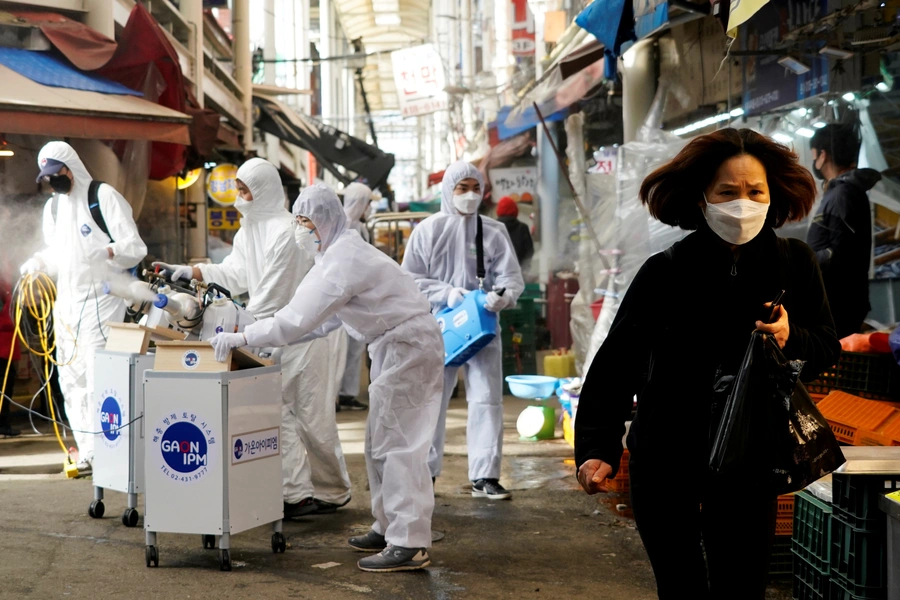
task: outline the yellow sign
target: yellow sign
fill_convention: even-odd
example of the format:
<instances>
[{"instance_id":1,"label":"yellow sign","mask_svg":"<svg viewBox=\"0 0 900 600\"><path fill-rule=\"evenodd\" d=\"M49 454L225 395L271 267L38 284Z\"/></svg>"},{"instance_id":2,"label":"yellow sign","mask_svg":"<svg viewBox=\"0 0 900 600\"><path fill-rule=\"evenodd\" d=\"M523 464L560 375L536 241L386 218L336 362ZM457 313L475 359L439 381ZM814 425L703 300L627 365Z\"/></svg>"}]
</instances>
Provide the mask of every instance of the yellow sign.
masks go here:
<instances>
[{"instance_id":1,"label":"yellow sign","mask_svg":"<svg viewBox=\"0 0 900 600\"><path fill-rule=\"evenodd\" d=\"M222 206L229 206L233 205L238 195L235 181L238 167L232 164L220 164L211 171L207 179L207 192L210 198L216 203Z\"/></svg>"},{"instance_id":2,"label":"yellow sign","mask_svg":"<svg viewBox=\"0 0 900 600\"><path fill-rule=\"evenodd\" d=\"M221 209L211 208L207 211L208 219L208 230L236 230L240 228L240 221L241 215L236 209L230 208Z\"/></svg>"},{"instance_id":3,"label":"yellow sign","mask_svg":"<svg viewBox=\"0 0 900 600\"><path fill-rule=\"evenodd\" d=\"M198 180L201 173L201 169L197 168L187 172L184 178L179 176L177 179L177 185L179 190L184 190L191 186Z\"/></svg>"}]
</instances>

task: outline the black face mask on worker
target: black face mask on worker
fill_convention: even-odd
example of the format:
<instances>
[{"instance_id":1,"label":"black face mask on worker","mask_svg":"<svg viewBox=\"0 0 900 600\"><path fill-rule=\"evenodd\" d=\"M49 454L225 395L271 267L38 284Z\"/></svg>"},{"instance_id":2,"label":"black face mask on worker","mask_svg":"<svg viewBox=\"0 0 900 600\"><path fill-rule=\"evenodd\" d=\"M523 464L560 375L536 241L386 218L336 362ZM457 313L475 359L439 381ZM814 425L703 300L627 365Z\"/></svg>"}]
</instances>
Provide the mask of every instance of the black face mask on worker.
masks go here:
<instances>
[{"instance_id":1,"label":"black face mask on worker","mask_svg":"<svg viewBox=\"0 0 900 600\"><path fill-rule=\"evenodd\" d=\"M71 191L72 185L71 179L66 175L53 175L48 178L48 182L51 188L58 193L63 194L67 194Z\"/></svg>"}]
</instances>

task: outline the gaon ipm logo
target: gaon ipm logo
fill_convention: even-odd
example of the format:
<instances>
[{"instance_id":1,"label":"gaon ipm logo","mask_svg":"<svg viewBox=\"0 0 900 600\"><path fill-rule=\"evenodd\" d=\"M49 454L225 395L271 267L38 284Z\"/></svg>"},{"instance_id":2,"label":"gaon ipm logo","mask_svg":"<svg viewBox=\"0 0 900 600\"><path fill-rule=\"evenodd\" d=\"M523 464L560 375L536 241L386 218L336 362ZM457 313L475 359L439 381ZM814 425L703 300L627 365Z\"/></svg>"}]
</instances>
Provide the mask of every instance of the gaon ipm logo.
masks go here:
<instances>
[{"instance_id":1,"label":"gaon ipm logo","mask_svg":"<svg viewBox=\"0 0 900 600\"><path fill-rule=\"evenodd\" d=\"M101 432L97 434L105 446L112 449L117 447L127 432L124 428L128 420L127 409L127 404L123 403L114 389L103 390L96 405L97 419L95 423L99 422Z\"/></svg>"},{"instance_id":2,"label":"gaon ipm logo","mask_svg":"<svg viewBox=\"0 0 900 600\"><path fill-rule=\"evenodd\" d=\"M122 425L122 416L118 401L115 397L109 396L104 400L101 408L100 417L101 427L105 438L110 441L114 441L121 435L120 428Z\"/></svg>"},{"instance_id":3,"label":"gaon ipm logo","mask_svg":"<svg viewBox=\"0 0 900 600\"><path fill-rule=\"evenodd\" d=\"M156 428L152 439L159 449L159 468L169 479L185 483L192 483L201 479L208 473L215 456L215 439L212 429L207 422L195 414L184 412L180 414L174 412L163 419L160 427Z\"/></svg>"},{"instance_id":4,"label":"gaon ipm logo","mask_svg":"<svg viewBox=\"0 0 900 600\"><path fill-rule=\"evenodd\" d=\"M91 234L92 230L87 224L83 224L80 230L83 237L87 237Z\"/></svg>"},{"instance_id":5,"label":"gaon ipm logo","mask_svg":"<svg viewBox=\"0 0 900 600\"><path fill-rule=\"evenodd\" d=\"M191 370L196 369L200 361L200 357L198 352L194 350L188 350L183 356L183 366L187 369Z\"/></svg>"},{"instance_id":6,"label":"gaon ipm logo","mask_svg":"<svg viewBox=\"0 0 900 600\"><path fill-rule=\"evenodd\" d=\"M241 439L237 439L234 444L234 456L236 460L240 460L243 455L243 443Z\"/></svg>"}]
</instances>

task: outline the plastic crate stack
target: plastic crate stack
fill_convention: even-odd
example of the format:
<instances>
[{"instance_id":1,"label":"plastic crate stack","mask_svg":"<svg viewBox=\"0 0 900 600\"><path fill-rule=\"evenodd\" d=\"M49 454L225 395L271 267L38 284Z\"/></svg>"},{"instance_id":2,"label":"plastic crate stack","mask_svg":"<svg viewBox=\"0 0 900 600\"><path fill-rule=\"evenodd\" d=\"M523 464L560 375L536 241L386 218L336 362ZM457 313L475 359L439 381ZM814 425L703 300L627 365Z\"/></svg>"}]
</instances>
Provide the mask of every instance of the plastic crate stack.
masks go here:
<instances>
[{"instance_id":1,"label":"plastic crate stack","mask_svg":"<svg viewBox=\"0 0 900 600\"><path fill-rule=\"evenodd\" d=\"M828 394L837 390L850 392L857 396L871 399L882 400L900 399L900 368L891 354L871 354L842 352L838 364L822 373L818 379L806 385L808 392L815 397Z\"/></svg>"},{"instance_id":2,"label":"plastic crate stack","mask_svg":"<svg viewBox=\"0 0 900 600\"><path fill-rule=\"evenodd\" d=\"M816 497L808 491L801 491L795 495L794 512L794 521L791 545L793 556L793 599L798 600L823 600L831 598L831 553L832 531L832 508L830 504Z\"/></svg>"},{"instance_id":3,"label":"plastic crate stack","mask_svg":"<svg viewBox=\"0 0 900 600\"><path fill-rule=\"evenodd\" d=\"M614 479L607 479L607 486L610 492L615 493L627 494L630 493L630 485L629 462L630 452L626 449L624 449L619 468L617 473Z\"/></svg>"},{"instance_id":4,"label":"plastic crate stack","mask_svg":"<svg viewBox=\"0 0 900 600\"><path fill-rule=\"evenodd\" d=\"M769 575L771 579L787 579L791 578L793 560L791 549L791 537L793 526L794 494L790 494L777 497L777 505L775 539L770 558L769 569Z\"/></svg>"},{"instance_id":5,"label":"plastic crate stack","mask_svg":"<svg viewBox=\"0 0 900 600\"><path fill-rule=\"evenodd\" d=\"M503 356L502 364L504 383L504 393L509 393L505 378L510 375L537 375L536 345L536 307L535 298L523 295L519 300L516 307L500 311L500 324Z\"/></svg>"},{"instance_id":6,"label":"plastic crate stack","mask_svg":"<svg viewBox=\"0 0 900 600\"><path fill-rule=\"evenodd\" d=\"M833 474L833 511L830 550L831 579L830 584L831 599L840 600L883 600L887 593L887 529L886 516L878 507L878 497L900 488L900 480L888 475L857 475Z\"/></svg>"},{"instance_id":7,"label":"plastic crate stack","mask_svg":"<svg viewBox=\"0 0 900 600\"><path fill-rule=\"evenodd\" d=\"M864 399L845 392L836 391L831 393L818 403L818 408L831 426L837 440L843 443L856 446L900 446L900 412L894 403Z\"/></svg>"}]
</instances>

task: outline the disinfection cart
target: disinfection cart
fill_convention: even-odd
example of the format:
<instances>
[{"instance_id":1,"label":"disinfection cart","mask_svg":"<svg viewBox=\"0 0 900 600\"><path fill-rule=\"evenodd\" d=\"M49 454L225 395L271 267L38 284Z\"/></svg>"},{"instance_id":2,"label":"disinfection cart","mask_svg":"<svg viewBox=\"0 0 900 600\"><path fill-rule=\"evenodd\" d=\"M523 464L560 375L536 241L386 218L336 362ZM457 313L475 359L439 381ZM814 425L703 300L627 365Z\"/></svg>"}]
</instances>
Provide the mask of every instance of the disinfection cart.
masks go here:
<instances>
[{"instance_id":1,"label":"disinfection cart","mask_svg":"<svg viewBox=\"0 0 900 600\"><path fill-rule=\"evenodd\" d=\"M106 510L103 501L105 489L127 494L127 507L122 516L122 522L127 527L136 527L139 520L137 495L144 492L144 423L142 417L144 409L143 385L144 371L153 368L154 356L147 354L151 338L170 339L148 328L133 324L110 324L110 331L105 349L96 351L94 387L92 398L94 413L92 430L96 433L93 467L93 499L87 513L94 518L102 518Z\"/></svg>"},{"instance_id":2,"label":"disinfection cart","mask_svg":"<svg viewBox=\"0 0 900 600\"><path fill-rule=\"evenodd\" d=\"M168 342L158 344L154 369L145 373L144 384L145 410L145 498L146 566L159 566L158 533L196 534L202 536L203 548L212 549L218 539L220 568L225 571L231 570L231 536L267 524L273 524L272 552L284 552L287 544L282 532L283 508L280 433L282 396L280 366L273 366L243 350L236 350L226 363L215 362L213 348L207 342Z\"/></svg>"}]
</instances>

